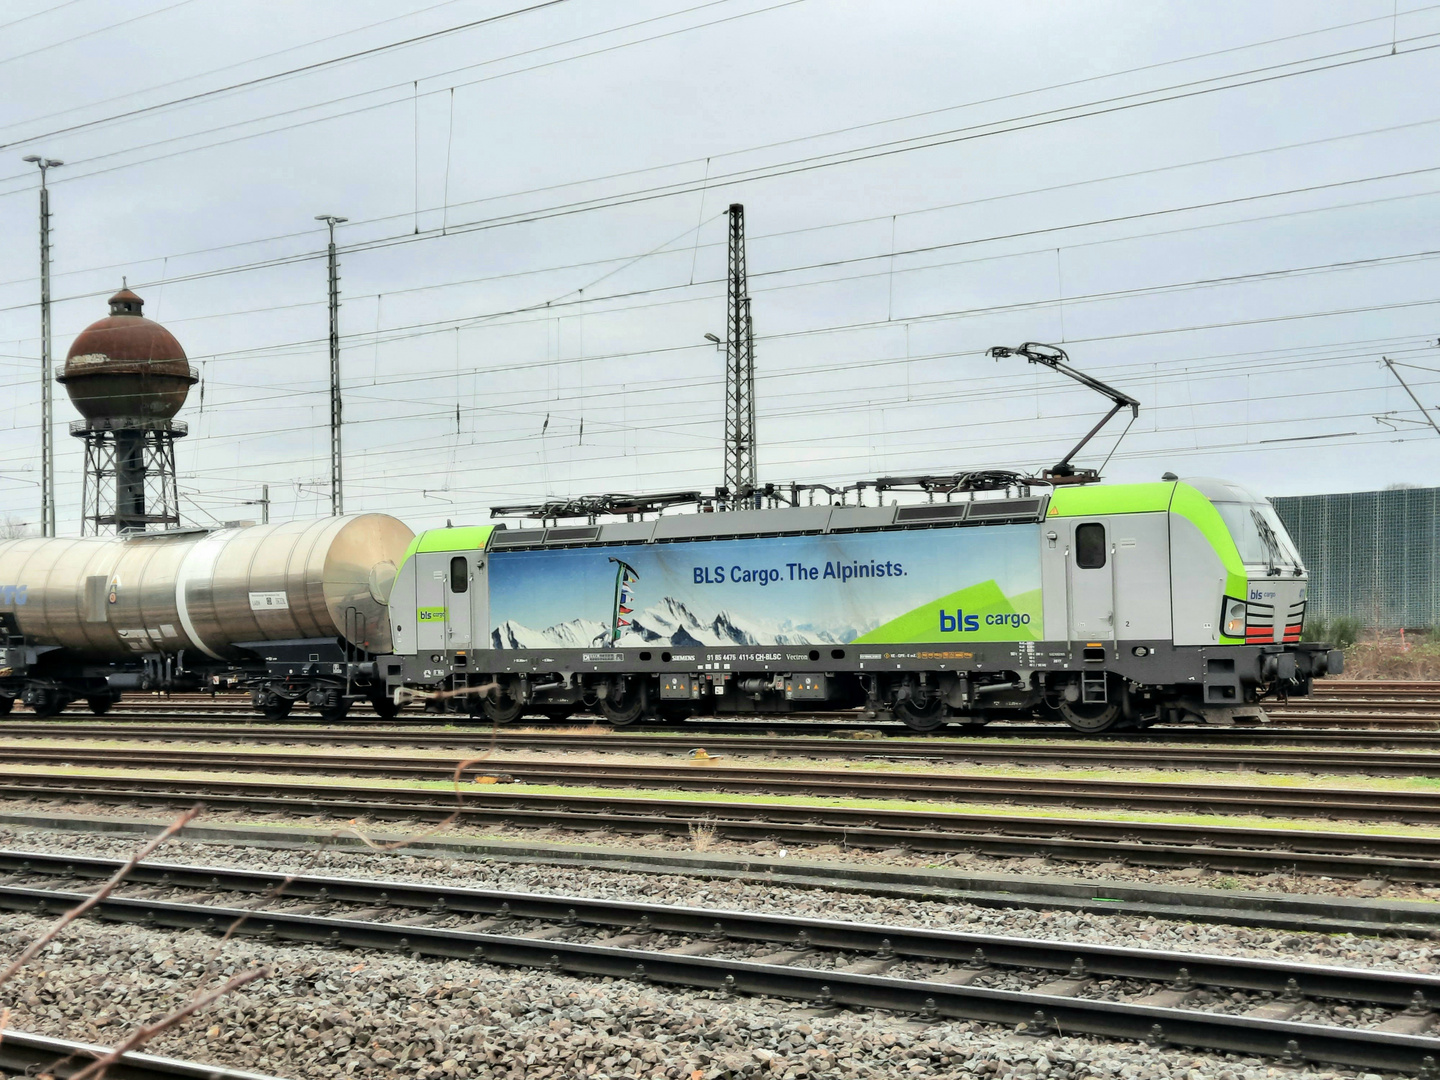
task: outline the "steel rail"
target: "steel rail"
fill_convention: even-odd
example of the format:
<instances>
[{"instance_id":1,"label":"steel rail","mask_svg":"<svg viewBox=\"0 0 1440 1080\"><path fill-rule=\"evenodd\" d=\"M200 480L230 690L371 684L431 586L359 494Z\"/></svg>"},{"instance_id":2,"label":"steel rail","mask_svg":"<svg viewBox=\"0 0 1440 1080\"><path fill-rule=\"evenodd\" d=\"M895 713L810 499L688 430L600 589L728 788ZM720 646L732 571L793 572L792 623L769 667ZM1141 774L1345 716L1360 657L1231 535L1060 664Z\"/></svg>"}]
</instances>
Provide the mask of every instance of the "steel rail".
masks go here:
<instances>
[{"instance_id":1,"label":"steel rail","mask_svg":"<svg viewBox=\"0 0 1440 1080\"><path fill-rule=\"evenodd\" d=\"M849 1006L1026 1025L1033 1031L1061 1030L1151 1042L1421 1073L1435 1068L1440 1039L1414 1034L1266 1019L1155 1004L1088 999L1050 990L1002 991L954 982L909 979L793 964L737 959L647 948L565 941L562 936L531 936L338 917L314 913L111 896L91 909L94 917L159 927L261 935L268 939L406 951L416 955L480 961ZM1090 973L1151 981L1297 994L1409 1007L1423 1015L1432 996L1440 999L1440 977L1167 952L727 911L406 884L151 864L139 879L170 887L274 892L283 886L285 898L420 907L449 914L518 917L636 931L641 941L656 932L791 944L804 953L815 947L872 953L878 957L1066 970L1081 981ZM0 907L48 913L82 902L85 892L0 886ZM100 877L106 870L80 871L80 861L54 856L51 869ZM23 863L27 855L11 852L5 858Z\"/></svg>"},{"instance_id":2,"label":"steel rail","mask_svg":"<svg viewBox=\"0 0 1440 1080\"><path fill-rule=\"evenodd\" d=\"M1285 871L1427 883L1440 882L1440 837L1143 822L1089 818L1060 818L951 811L916 811L750 801L736 802L513 792L494 785L464 785L463 792L332 784L319 785L206 778L194 781L145 779L126 776L82 777L66 773L0 777L0 796L38 800L99 801L177 807L203 803L217 808L310 815L327 813L344 818L455 820L465 825L506 824L528 827L688 835L692 828L706 828L727 839L812 844L840 843L861 848L907 848L916 851L981 854L1004 857L1039 855L1077 861L1128 861L1142 865L1201 866L1230 871L1259 872Z\"/></svg>"},{"instance_id":3,"label":"steel rail","mask_svg":"<svg viewBox=\"0 0 1440 1080\"><path fill-rule=\"evenodd\" d=\"M982 748L1002 739L1015 743L1059 743L1079 750L1131 746L1157 747L1162 753L1186 744L1281 744L1287 748L1312 747L1390 749L1407 746L1440 750L1440 724L1435 731L1306 730L1266 728L1165 728L1139 732L1082 735L1067 727L1024 725L991 725L976 733L952 728L925 737L899 725L810 722L803 723L723 722L702 726L604 730L596 733L574 732L587 724L520 724L498 730L489 724L446 725L441 718L415 724L392 721L351 722L339 727L306 722L282 726L202 716L195 722L118 722L112 719L28 721L0 718L0 738L46 738L69 735L93 738L150 737L161 739L207 739L257 743L311 741L365 745L438 745L473 746L498 734L499 740L557 739L595 750L619 744L614 740L646 740L655 745L683 742L688 747L694 737L743 739L779 737L818 740L836 737L856 738L860 747L886 747L889 753L900 753L906 748Z\"/></svg>"},{"instance_id":4,"label":"steel rail","mask_svg":"<svg viewBox=\"0 0 1440 1080\"><path fill-rule=\"evenodd\" d=\"M1440 753L1386 751L1277 749L1266 747L1188 746L1165 743L1078 739L1047 745L1017 739L1007 744L939 739L859 739L822 736L719 736L702 739L705 750L724 754L813 758L946 760L964 763L1228 770L1286 773L1335 773L1392 776L1440 776ZM125 738L250 745L280 742L335 746L403 746L449 750L468 756L493 744L499 750L571 751L667 755L685 753L702 740L629 732L592 735L537 731L380 731L228 728L212 725L184 728L160 727L134 728L88 724L47 727L0 725L0 736L21 739L36 736L115 740ZM34 760L64 756L62 749L36 748ZM30 749L22 746L0 747L0 755Z\"/></svg>"},{"instance_id":5,"label":"steel rail","mask_svg":"<svg viewBox=\"0 0 1440 1080\"><path fill-rule=\"evenodd\" d=\"M122 886L150 885L179 890L217 890L260 894L279 899L411 908L422 912L510 918L708 936L718 928L731 939L870 953L888 952L921 960L970 962L980 948L988 965L1069 971L1079 959L1087 973L1170 984L1185 979L1200 985L1276 993L1297 992L1306 997L1347 1000L1402 1007L1414 1005L1418 991L1425 1001L1440 1005L1440 975L1093 944L724 909L692 908L667 904L313 874L298 875L238 868L150 862L133 867ZM124 864L121 860L0 849L0 873L108 880ZM0 903L11 903L12 910L28 910L27 901L47 900L51 891L13 885L0 879Z\"/></svg>"},{"instance_id":6,"label":"steel rail","mask_svg":"<svg viewBox=\"0 0 1440 1080\"><path fill-rule=\"evenodd\" d=\"M1333 728L1354 728L1360 730L1440 730L1440 707L1402 703L1350 705L1343 701L1297 708L1269 709L1269 723L1253 726L1262 730ZM697 717L681 720L650 719L636 722L636 729L670 728L682 730L751 730L798 729L824 724L838 728L878 727L897 732L915 734L914 730L892 720L860 716L852 711L843 713L792 714L768 719L747 716ZM273 723L241 707L226 706L216 708L111 710L105 714L113 722L166 719L175 721L212 722L218 719ZM291 714L288 721L300 724L324 724L385 723L396 726L454 723L488 725L487 721L471 719L467 714L431 714L408 712L387 720L368 712L356 712L339 721L327 721L316 713ZM608 722L595 716L579 715L559 721L530 716L515 723L535 726L591 724L609 726ZM1001 720L992 723L1023 730L1046 728L1076 734L1071 728L1032 720ZM966 724L956 720L940 730L959 737L990 730L990 724ZM1200 724L1166 725L1152 729L1159 732L1215 730Z\"/></svg>"},{"instance_id":7,"label":"steel rail","mask_svg":"<svg viewBox=\"0 0 1440 1080\"><path fill-rule=\"evenodd\" d=\"M728 763L624 764L515 759L482 764L484 771L517 783L626 787L794 795L1057 806L1218 814L1262 814L1424 824L1440 824L1440 792L1394 792L1312 787L1299 788L1134 781L1025 778L737 766ZM430 758L363 759L350 755L215 752L114 748L0 748L0 763L97 766L140 765L145 767L445 781L453 775L456 763Z\"/></svg>"},{"instance_id":8,"label":"steel rail","mask_svg":"<svg viewBox=\"0 0 1440 1080\"><path fill-rule=\"evenodd\" d=\"M32 1076L42 1073L62 1078L71 1076L110 1052L108 1047L56 1038L7 1028L0 1039L0 1072L23 1076ZM208 1064L136 1052L124 1054L115 1064L108 1067L105 1074L109 1080L279 1080L273 1076Z\"/></svg>"}]
</instances>

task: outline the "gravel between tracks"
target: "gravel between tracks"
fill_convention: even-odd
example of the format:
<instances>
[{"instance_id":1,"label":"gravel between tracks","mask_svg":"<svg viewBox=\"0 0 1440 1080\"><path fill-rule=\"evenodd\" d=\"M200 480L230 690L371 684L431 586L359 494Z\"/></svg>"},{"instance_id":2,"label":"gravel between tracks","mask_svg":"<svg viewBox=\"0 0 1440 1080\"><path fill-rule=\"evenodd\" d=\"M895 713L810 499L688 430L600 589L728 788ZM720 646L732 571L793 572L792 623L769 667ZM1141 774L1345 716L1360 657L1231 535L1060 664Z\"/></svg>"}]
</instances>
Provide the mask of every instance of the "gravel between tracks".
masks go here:
<instances>
[{"instance_id":1,"label":"gravel between tracks","mask_svg":"<svg viewBox=\"0 0 1440 1080\"><path fill-rule=\"evenodd\" d=\"M1112 945L1133 946L1376 967L1427 974L1440 972L1440 944L1413 939L1280 931L1215 924L1179 923L1149 917L992 908L957 903L927 902L746 882L705 880L686 875L461 859L439 859L396 854L325 851L316 854L179 840L170 842L151 862L189 863L359 877L704 907L710 907L990 933L1024 935ZM122 859L134 851L134 840L84 834L64 834L28 829L0 829L0 843L9 848Z\"/></svg>"},{"instance_id":2,"label":"gravel between tracks","mask_svg":"<svg viewBox=\"0 0 1440 1080\"><path fill-rule=\"evenodd\" d=\"M318 948L232 941L216 952L215 939L195 932L169 935L136 927L81 923L11 985L11 1024L20 1029L100 1042L182 1003L210 970L209 983L255 962L272 965L274 975L215 1005L188 1027L165 1034L150 1047L159 1053L301 1077L533 1078L646 1077L669 1080L915 1078L1016 1077L1253 1080L1280 1075L1265 1062L1065 1037L1023 1038L998 1027L960 1022L917 1028L901 1017L846 1012L816 1017L785 1002L709 995L463 962L430 963L391 954L344 954ZM0 915L0 944L12 952L41 926L29 916ZM1353 1071L1301 1070L1283 1074L1301 1080L1357 1073Z\"/></svg>"},{"instance_id":3,"label":"gravel between tracks","mask_svg":"<svg viewBox=\"0 0 1440 1080\"><path fill-rule=\"evenodd\" d=\"M918 868L942 866L988 874L1013 873L1088 880L1177 885L1203 888L1429 902L1440 902L1440 888L1408 883L1280 873L1265 874L1210 870L1198 867L1150 868L1117 862L1073 862L1034 857L997 857L963 853L947 856L896 849L877 850L826 845L786 847L772 841L745 842L711 838L702 850L718 855L780 859L787 857L864 865ZM558 843L584 848L641 849L651 853L696 851L691 839L658 833L641 835L493 825L478 828L450 827L443 833L447 838ZM168 823L174 815L153 810L64 799L48 800L0 799L0 810L13 814L60 812L88 817L114 817ZM326 828L328 823L313 816L260 815L244 810L207 811L203 819L205 823L267 827L294 826L309 829ZM403 824L359 818L343 824L377 833L396 834L407 828ZM1002 812L1019 813L1016 807L1005 807ZM1404 832L1403 826L1394 826L1393 832Z\"/></svg>"},{"instance_id":4,"label":"gravel between tracks","mask_svg":"<svg viewBox=\"0 0 1440 1080\"><path fill-rule=\"evenodd\" d=\"M1371 1076L1351 1070L1276 1071L1272 1063L1078 1038L1023 1038L996 1026L958 1022L919 1028L906 1017L847 1012L817 1017L791 1003L713 995L470 963L420 961L393 954L356 953L238 939L224 945L211 971L211 982L254 962L271 964L277 973L153 1044L155 1052L300 1077L655 1077L703 1080L726 1078L993 1077L1254 1080L1263 1077ZM1165 923L1159 920L920 903L756 884L699 881L693 877L369 853L264 851L233 845L177 841L157 860L327 873L776 912L1035 936L1429 972L1440 970L1440 948L1418 942ZM4 991L14 1028L101 1042L173 1008L200 983L217 943L209 936L87 922L76 925ZM13 827L0 830L0 845L38 851L120 857L133 851L133 840ZM0 915L0 955L14 954L46 922L20 913Z\"/></svg>"}]
</instances>

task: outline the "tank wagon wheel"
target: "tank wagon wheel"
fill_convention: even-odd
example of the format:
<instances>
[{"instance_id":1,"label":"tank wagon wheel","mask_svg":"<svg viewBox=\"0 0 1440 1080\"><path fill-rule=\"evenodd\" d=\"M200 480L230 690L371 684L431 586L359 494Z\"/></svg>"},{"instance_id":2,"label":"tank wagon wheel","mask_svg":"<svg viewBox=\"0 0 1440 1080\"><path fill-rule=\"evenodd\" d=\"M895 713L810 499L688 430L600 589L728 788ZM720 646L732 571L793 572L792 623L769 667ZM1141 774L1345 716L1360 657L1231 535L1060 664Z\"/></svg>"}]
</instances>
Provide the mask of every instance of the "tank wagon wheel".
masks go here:
<instances>
[{"instance_id":1,"label":"tank wagon wheel","mask_svg":"<svg viewBox=\"0 0 1440 1080\"><path fill-rule=\"evenodd\" d=\"M86 698L87 706L92 714L99 716L107 713L115 702L114 698L106 696L94 696Z\"/></svg>"},{"instance_id":2,"label":"tank wagon wheel","mask_svg":"<svg viewBox=\"0 0 1440 1080\"><path fill-rule=\"evenodd\" d=\"M351 703L343 698L340 691L332 688L326 691L321 704L315 708L322 719L328 722L337 722L343 720L349 712Z\"/></svg>"},{"instance_id":3,"label":"tank wagon wheel","mask_svg":"<svg viewBox=\"0 0 1440 1080\"><path fill-rule=\"evenodd\" d=\"M399 708L391 697L383 693L371 695L370 702L376 715L383 719L392 719L398 714Z\"/></svg>"},{"instance_id":4,"label":"tank wagon wheel","mask_svg":"<svg viewBox=\"0 0 1440 1080\"><path fill-rule=\"evenodd\" d=\"M930 732L944 727L948 719L948 712L945 702L937 698L919 706L912 700L908 699L895 703L892 710L895 716L913 730L920 732Z\"/></svg>"},{"instance_id":5,"label":"tank wagon wheel","mask_svg":"<svg viewBox=\"0 0 1440 1080\"><path fill-rule=\"evenodd\" d=\"M0 716L9 715L13 708L15 699L12 697L0 695Z\"/></svg>"},{"instance_id":6,"label":"tank wagon wheel","mask_svg":"<svg viewBox=\"0 0 1440 1080\"><path fill-rule=\"evenodd\" d=\"M1117 726L1122 714L1121 705L1117 702L1083 704L1078 702L1073 703L1062 699L1059 706L1059 711L1068 724L1077 730L1086 733L1100 733Z\"/></svg>"},{"instance_id":7,"label":"tank wagon wheel","mask_svg":"<svg viewBox=\"0 0 1440 1080\"><path fill-rule=\"evenodd\" d=\"M266 692L257 692L254 697L254 706L268 720L283 720L290 714L294 704L293 700L282 696L272 691Z\"/></svg>"},{"instance_id":8,"label":"tank wagon wheel","mask_svg":"<svg viewBox=\"0 0 1440 1080\"><path fill-rule=\"evenodd\" d=\"M598 710L603 719L616 726L627 726L636 722L646 714L648 703L648 695L646 685L642 682L626 687L622 684L612 684L610 695L598 701Z\"/></svg>"},{"instance_id":9,"label":"tank wagon wheel","mask_svg":"<svg viewBox=\"0 0 1440 1080\"><path fill-rule=\"evenodd\" d=\"M28 703L36 717L49 718L58 715L70 703L58 691L48 688L35 688L32 692L32 700Z\"/></svg>"}]
</instances>

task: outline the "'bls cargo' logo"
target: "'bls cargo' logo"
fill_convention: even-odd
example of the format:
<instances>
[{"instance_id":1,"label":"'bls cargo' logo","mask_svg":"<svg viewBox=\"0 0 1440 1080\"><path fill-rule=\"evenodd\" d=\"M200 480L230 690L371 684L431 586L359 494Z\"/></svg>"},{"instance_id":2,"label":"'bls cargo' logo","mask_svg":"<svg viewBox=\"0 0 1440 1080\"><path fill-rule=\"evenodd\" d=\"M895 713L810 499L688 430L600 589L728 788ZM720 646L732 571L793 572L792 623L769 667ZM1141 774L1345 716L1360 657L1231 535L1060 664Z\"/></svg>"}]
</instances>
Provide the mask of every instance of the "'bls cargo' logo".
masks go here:
<instances>
[{"instance_id":1,"label":"'bls cargo' logo","mask_svg":"<svg viewBox=\"0 0 1440 1080\"><path fill-rule=\"evenodd\" d=\"M942 608L939 613L939 629L941 633L970 632L978 632L980 624L978 616L964 614L962 610L957 609L953 615L947 613Z\"/></svg>"}]
</instances>

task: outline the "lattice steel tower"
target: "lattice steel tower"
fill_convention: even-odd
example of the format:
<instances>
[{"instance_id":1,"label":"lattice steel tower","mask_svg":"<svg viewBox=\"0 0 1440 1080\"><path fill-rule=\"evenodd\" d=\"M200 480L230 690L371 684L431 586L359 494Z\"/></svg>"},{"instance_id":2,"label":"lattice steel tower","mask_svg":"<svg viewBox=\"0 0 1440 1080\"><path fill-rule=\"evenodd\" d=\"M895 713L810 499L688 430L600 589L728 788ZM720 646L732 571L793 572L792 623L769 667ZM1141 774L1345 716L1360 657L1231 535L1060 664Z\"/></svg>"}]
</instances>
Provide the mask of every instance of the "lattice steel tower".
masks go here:
<instances>
[{"instance_id":1,"label":"lattice steel tower","mask_svg":"<svg viewBox=\"0 0 1440 1080\"><path fill-rule=\"evenodd\" d=\"M174 441L187 435L187 424L173 419L198 377L178 342L164 327L142 316L143 300L125 287L110 299L110 316L90 325L74 340L59 378L83 418L70 424L71 435L84 440L86 449L81 532L96 534L109 527L122 534L180 525Z\"/></svg>"},{"instance_id":2,"label":"lattice steel tower","mask_svg":"<svg viewBox=\"0 0 1440 1080\"><path fill-rule=\"evenodd\" d=\"M729 206L728 282L726 353L726 419L724 485L730 491L730 505L749 503L756 488L756 435L754 393L754 341L750 299L748 291L744 231L744 207L737 203Z\"/></svg>"},{"instance_id":3,"label":"lattice steel tower","mask_svg":"<svg viewBox=\"0 0 1440 1080\"><path fill-rule=\"evenodd\" d=\"M342 441L343 407L340 378L340 358L338 325L339 285L337 249L335 238L335 225L349 221L346 217L324 214L314 218L327 224L329 235L327 254L329 317L330 405L331 492L332 516L343 515L343 452Z\"/></svg>"}]
</instances>

